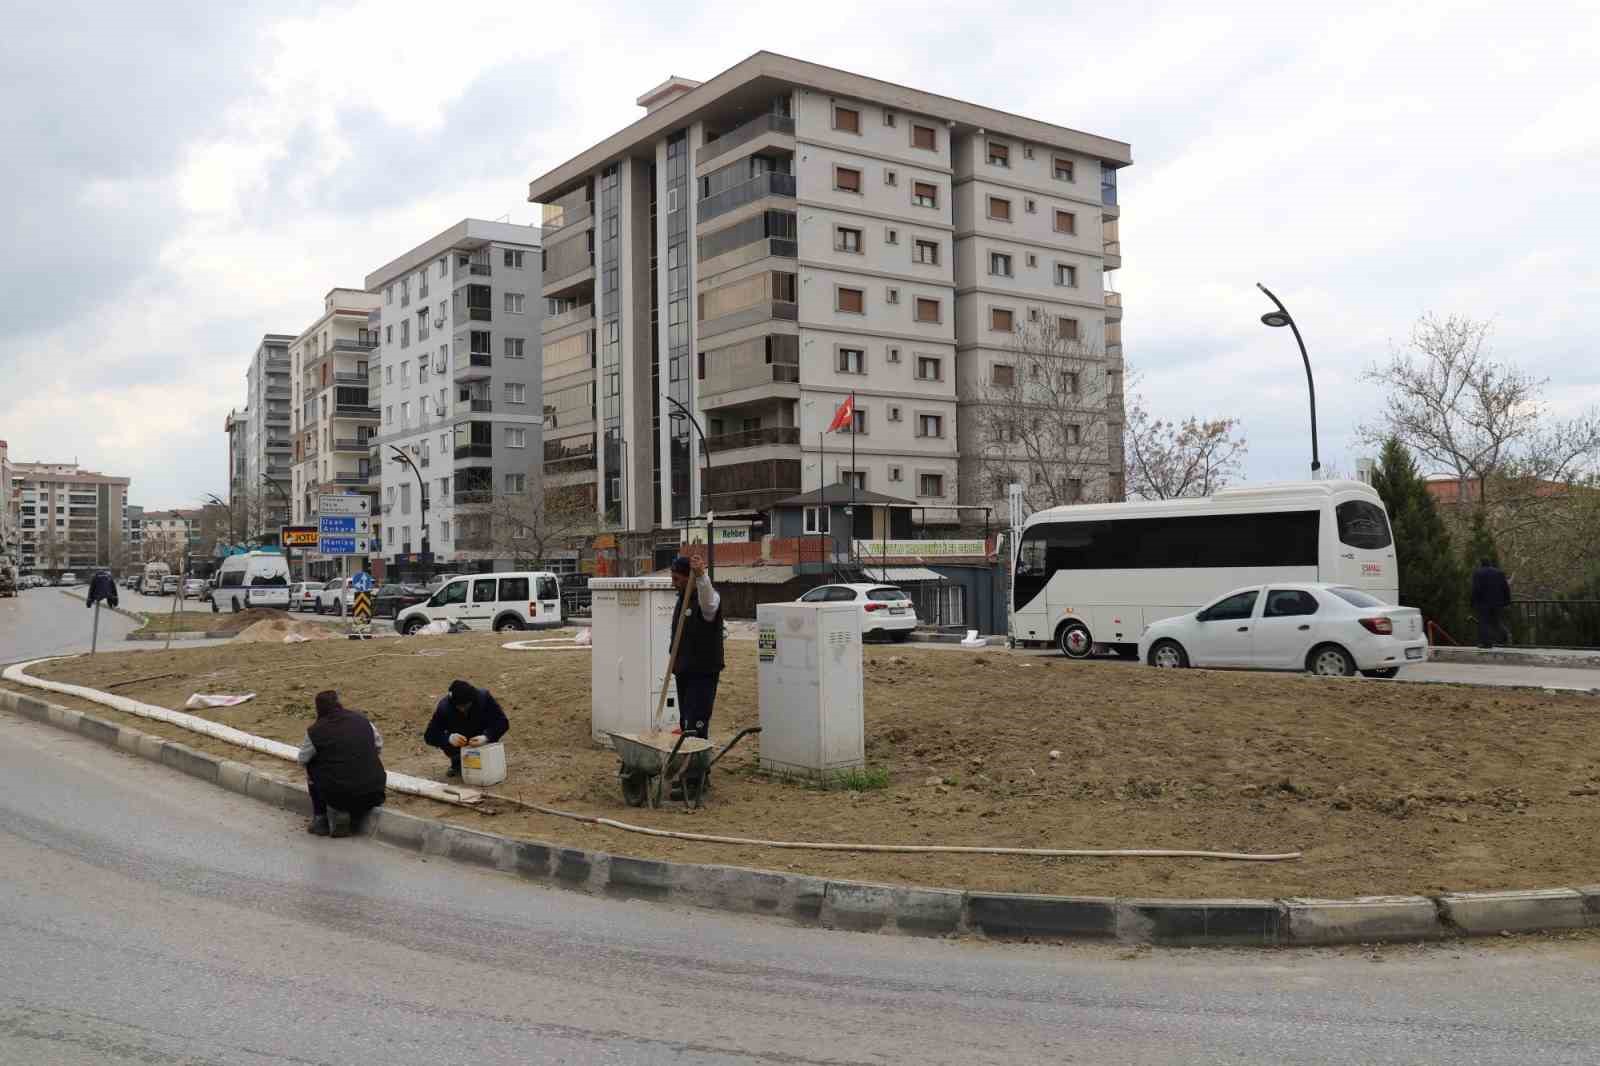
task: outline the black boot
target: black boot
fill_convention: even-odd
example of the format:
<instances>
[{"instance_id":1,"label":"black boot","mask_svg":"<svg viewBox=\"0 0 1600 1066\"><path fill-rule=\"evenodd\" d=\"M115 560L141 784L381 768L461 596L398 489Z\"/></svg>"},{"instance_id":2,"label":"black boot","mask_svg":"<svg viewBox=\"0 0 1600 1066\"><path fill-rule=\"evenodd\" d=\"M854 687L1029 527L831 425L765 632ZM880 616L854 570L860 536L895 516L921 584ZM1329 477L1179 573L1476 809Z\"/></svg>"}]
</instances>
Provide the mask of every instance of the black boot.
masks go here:
<instances>
[{"instance_id":1,"label":"black boot","mask_svg":"<svg viewBox=\"0 0 1600 1066\"><path fill-rule=\"evenodd\" d=\"M350 836L352 821L350 813L330 806L327 810L327 823L330 837L337 838Z\"/></svg>"},{"instance_id":2,"label":"black boot","mask_svg":"<svg viewBox=\"0 0 1600 1066\"><path fill-rule=\"evenodd\" d=\"M460 777L461 773L460 766L452 764L444 775L448 778L455 778Z\"/></svg>"},{"instance_id":3,"label":"black boot","mask_svg":"<svg viewBox=\"0 0 1600 1066\"><path fill-rule=\"evenodd\" d=\"M307 832L313 835L322 836L326 836L330 835L330 829L329 820L326 815L318 815L313 817L307 827Z\"/></svg>"}]
</instances>

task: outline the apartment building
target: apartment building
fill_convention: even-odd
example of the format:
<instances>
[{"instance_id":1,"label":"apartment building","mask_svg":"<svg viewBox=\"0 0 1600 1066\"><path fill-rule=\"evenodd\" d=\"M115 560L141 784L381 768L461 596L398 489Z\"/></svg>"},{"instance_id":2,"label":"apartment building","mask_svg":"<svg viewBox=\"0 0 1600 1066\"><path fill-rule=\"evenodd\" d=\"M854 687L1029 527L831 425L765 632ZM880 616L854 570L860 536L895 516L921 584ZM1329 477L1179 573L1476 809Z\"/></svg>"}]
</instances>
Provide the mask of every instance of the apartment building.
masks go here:
<instances>
[{"instance_id":1,"label":"apartment building","mask_svg":"<svg viewBox=\"0 0 1600 1066\"><path fill-rule=\"evenodd\" d=\"M370 469L381 473L381 556L401 574L410 566L483 562L494 557L482 505L495 495L515 495L537 490L541 473L543 409L541 354L540 232L538 228L466 218L366 276L367 289L382 297L373 319L379 342L372 368L381 421L371 441ZM429 510L422 511L424 486Z\"/></svg>"},{"instance_id":2,"label":"apartment building","mask_svg":"<svg viewBox=\"0 0 1600 1066\"><path fill-rule=\"evenodd\" d=\"M263 544L276 544L281 526L289 522L292 478L293 437L291 411L293 391L291 385L292 365L288 348L297 339L291 335L268 333L261 338L247 373L247 400L245 412L244 484L247 488L250 534Z\"/></svg>"},{"instance_id":3,"label":"apartment building","mask_svg":"<svg viewBox=\"0 0 1600 1066\"><path fill-rule=\"evenodd\" d=\"M135 505L126 505L124 509L123 528L123 555L128 567L143 561L144 521L144 507Z\"/></svg>"},{"instance_id":4,"label":"apartment building","mask_svg":"<svg viewBox=\"0 0 1600 1066\"><path fill-rule=\"evenodd\" d=\"M232 409L225 418L224 431L228 441L228 498L232 509L248 512L251 500L250 493L251 483L248 476L247 461L248 410Z\"/></svg>"},{"instance_id":5,"label":"apartment building","mask_svg":"<svg viewBox=\"0 0 1600 1066\"><path fill-rule=\"evenodd\" d=\"M1103 273L1115 265L1115 173L1132 158L1122 142L762 51L703 84L675 76L638 98L645 117L530 183L529 199L544 204L545 484L583 490L608 522L633 529L673 525L697 513L762 508L804 490L840 481L926 506L933 522L942 504L1005 504L981 469L1006 460L1010 438L977 430L995 420L967 416L995 403L990 388L1031 324L1070 334L1072 354L1102 376L1120 371L1119 303L1108 298ZM1084 435L1113 416L1105 389L1084 388ZM823 434L842 402L855 396L854 434ZM1115 455L1101 455L1098 491L1111 496ZM711 460L702 460L685 408L703 428Z\"/></svg>"},{"instance_id":6,"label":"apartment building","mask_svg":"<svg viewBox=\"0 0 1600 1066\"><path fill-rule=\"evenodd\" d=\"M17 509L17 559L20 571L56 574L66 571L82 572L100 567L122 568L126 562L123 556L123 520L130 479L81 469L77 463L22 463L10 464L10 482Z\"/></svg>"},{"instance_id":7,"label":"apartment building","mask_svg":"<svg viewBox=\"0 0 1600 1066\"><path fill-rule=\"evenodd\" d=\"M14 572L17 566L19 491L13 488L13 483L8 442L0 439L0 568L9 568Z\"/></svg>"},{"instance_id":8,"label":"apartment building","mask_svg":"<svg viewBox=\"0 0 1600 1066\"><path fill-rule=\"evenodd\" d=\"M322 314L287 346L290 361L292 462L290 484L294 523L316 523L320 494L362 492L377 500L377 473L370 461L371 441L380 430L381 410L371 399L369 374L379 342L369 320L372 312L378 310L380 297L356 288L333 288L325 295ZM311 552L306 557L310 577L335 574L340 562Z\"/></svg>"}]
</instances>

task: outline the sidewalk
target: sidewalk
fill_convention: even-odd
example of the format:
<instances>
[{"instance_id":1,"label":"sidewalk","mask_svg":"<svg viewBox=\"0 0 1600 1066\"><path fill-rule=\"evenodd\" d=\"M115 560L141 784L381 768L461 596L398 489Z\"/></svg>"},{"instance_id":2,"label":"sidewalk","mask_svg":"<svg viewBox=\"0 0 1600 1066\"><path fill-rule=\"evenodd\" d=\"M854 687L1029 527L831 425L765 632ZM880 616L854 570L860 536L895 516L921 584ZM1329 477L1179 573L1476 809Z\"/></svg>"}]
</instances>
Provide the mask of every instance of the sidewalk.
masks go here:
<instances>
[{"instance_id":1,"label":"sidewalk","mask_svg":"<svg viewBox=\"0 0 1600 1066\"><path fill-rule=\"evenodd\" d=\"M1486 649L1468 646L1452 647L1435 645L1430 651L1430 660L1434 662L1508 666L1527 665L1600 670L1600 649L1553 649L1510 647Z\"/></svg>"}]
</instances>

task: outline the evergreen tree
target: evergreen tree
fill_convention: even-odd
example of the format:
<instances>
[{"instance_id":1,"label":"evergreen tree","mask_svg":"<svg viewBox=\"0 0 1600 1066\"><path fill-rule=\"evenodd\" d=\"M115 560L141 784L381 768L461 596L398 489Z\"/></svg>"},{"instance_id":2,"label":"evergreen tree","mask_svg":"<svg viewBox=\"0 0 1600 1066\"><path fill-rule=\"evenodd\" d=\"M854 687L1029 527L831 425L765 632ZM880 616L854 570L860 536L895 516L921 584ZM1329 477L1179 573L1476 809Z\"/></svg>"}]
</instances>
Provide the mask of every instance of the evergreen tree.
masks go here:
<instances>
[{"instance_id":1,"label":"evergreen tree","mask_svg":"<svg viewBox=\"0 0 1600 1066\"><path fill-rule=\"evenodd\" d=\"M1400 604L1420 608L1424 618L1440 626L1457 641L1466 640L1468 579L1470 571L1457 557L1448 531L1408 449L1393 436L1384 443L1372 480L1388 511L1393 532L1399 576Z\"/></svg>"},{"instance_id":2,"label":"evergreen tree","mask_svg":"<svg viewBox=\"0 0 1600 1066\"><path fill-rule=\"evenodd\" d=\"M1469 570L1475 568L1486 559L1499 568L1501 564L1498 548L1488 525L1484 509L1480 507L1475 510L1471 523L1469 538L1466 548L1466 556L1465 563Z\"/></svg>"}]
</instances>

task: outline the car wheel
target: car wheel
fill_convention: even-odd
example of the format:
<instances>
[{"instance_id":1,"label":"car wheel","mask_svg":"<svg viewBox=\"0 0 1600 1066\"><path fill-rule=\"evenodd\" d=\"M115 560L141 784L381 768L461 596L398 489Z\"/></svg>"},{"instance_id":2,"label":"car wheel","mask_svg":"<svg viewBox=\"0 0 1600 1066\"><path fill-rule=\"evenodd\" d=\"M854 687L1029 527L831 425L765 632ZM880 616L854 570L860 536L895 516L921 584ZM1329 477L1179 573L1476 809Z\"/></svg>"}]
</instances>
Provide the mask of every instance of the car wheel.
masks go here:
<instances>
[{"instance_id":1,"label":"car wheel","mask_svg":"<svg viewBox=\"0 0 1600 1066\"><path fill-rule=\"evenodd\" d=\"M408 621L403 628L404 635L409 636L415 635L418 631L425 627L427 623L423 618L413 618Z\"/></svg>"},{"instance_id":2,"label":"car wheel","mask_svg":"<svg viewBox=\"0 0 1600 1066\"><path fill-rule=\"evenodd\" d=\"M1074 621L1068 623L1058 632L1057 641L1058 648L1064 656L1074 659L1087 659L1092 655L1094 645L1090 630L1080 622Z\"/></svg>"},{"instance_id":3,"label":"car wheel","mask_svg":"<svg viewBox=\"0 0 1600 1066\"><path fill-rule=\"evenodd\" d=\"M525 627L522 621L518 618L514 616L506 616L496 621L493 627L495 632L516 631L523 630Z\"/></svg>"},{"instance_id":4,"label":"car wheel","mask_svg":"<svg viewBox=\"0 0 1600 1066\"><path fill-rule=\"evenodd\" d=\"M1167 669L1178 669L1187 668L1191 665L1184 649L1176 640L1162 639L1152 646L1148 658L1149 665Z\"/></svg>"},{"instance_id":5,"label":"car wheel","mask_svg":"<svg viewBox=\"0 0 1600 1066\"><path fill-rule=\"evenodd\" d=\"M1314 649L1308 658L1308 670L1319 676L1353 676L1357 671L1353 658L1341 647L1329 644L1320 646Z\"/></svg>"},{"instance_id":6,"label":"car wheel","mask_svg":"<svg viewBox=\"0 0 1600 1066\"><path fill-rule=\"evenodd\" d=\"M892 633L892 639L897 643L903 643L907 641L911 635L912 630L899 630Z\"/></svg>"},{"instance_id":7,"label":"car wheel","mask_svg":"<svg viewBox=\"0 0 1600 1066\"><path fill-rule=\"evenodd\" d=\"M1369 678L1382 679L1391 679L1397 676L1399 672L1400 667L1393 667L1389 668L1381 668L1361 671L1362 675Z\"/></svg>"}]
</instances>

